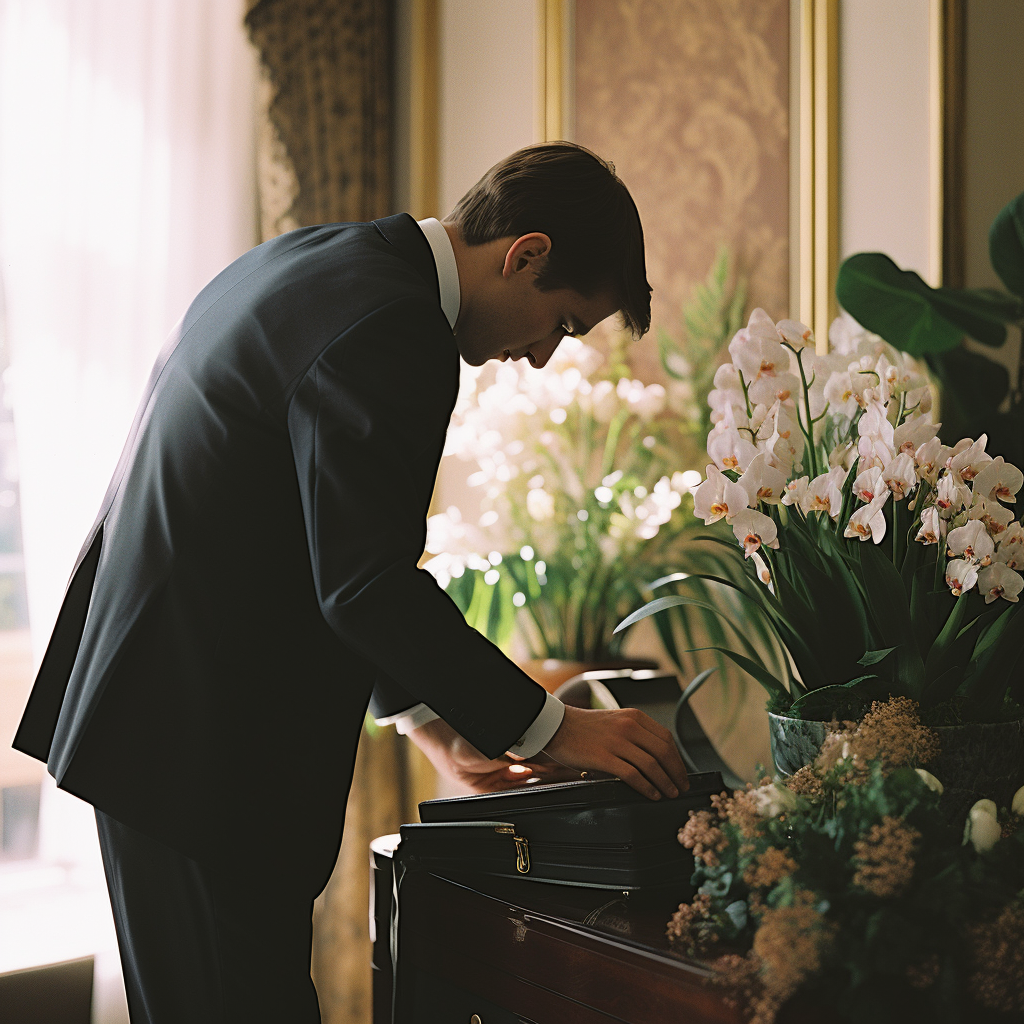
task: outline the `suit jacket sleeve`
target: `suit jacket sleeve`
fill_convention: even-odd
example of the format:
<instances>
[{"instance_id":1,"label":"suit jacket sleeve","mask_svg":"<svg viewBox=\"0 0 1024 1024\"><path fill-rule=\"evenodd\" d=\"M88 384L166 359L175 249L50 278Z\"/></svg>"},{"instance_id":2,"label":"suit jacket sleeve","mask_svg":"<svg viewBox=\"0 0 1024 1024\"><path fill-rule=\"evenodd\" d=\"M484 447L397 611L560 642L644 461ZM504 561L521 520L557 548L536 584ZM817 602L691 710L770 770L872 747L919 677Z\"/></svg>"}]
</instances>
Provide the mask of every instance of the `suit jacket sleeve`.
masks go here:
<instances>
[{"instance_id":1,"label":"suit jacket sleeve","mask_svg":"<svg viewBox=\"0 0 1024 1024\"><path fill-rule=\"evenodd\" d=\"M425 518L442 446L458 385L458 356L451 333L436 303L408 296L379 309L330 343L298 384L289 405L288 420L318 601L326 620L345 644L364 656L416 703L423 701L487 756L497 757L518 741L545 703L545 692L471 626L429 573L416 567L425 543Z\"/></svg>"}]
</instances>

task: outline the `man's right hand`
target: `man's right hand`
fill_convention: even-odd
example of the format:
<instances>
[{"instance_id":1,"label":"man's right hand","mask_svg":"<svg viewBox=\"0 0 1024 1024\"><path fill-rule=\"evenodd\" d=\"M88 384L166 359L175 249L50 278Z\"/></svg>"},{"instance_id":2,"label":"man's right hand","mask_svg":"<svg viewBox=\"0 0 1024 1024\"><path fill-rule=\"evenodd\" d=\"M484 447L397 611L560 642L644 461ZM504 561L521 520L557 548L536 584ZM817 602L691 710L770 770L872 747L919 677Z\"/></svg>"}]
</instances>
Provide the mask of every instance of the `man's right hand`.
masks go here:
<instances>
[{"instance_id":1,"label":"man's right hand","mask_svg":"<svg viewBox=\"0 0 1024 1024\"><path fill-rule=\"evenodd\" d=\"M544 749L544 753L556 761L574 770L607 772L617 777L648 798L659 799L662 795L672 798L689 788L686 769L670 732L638 709L588 710L566 705L561 725Z\"/></svg>"}]
</instances>

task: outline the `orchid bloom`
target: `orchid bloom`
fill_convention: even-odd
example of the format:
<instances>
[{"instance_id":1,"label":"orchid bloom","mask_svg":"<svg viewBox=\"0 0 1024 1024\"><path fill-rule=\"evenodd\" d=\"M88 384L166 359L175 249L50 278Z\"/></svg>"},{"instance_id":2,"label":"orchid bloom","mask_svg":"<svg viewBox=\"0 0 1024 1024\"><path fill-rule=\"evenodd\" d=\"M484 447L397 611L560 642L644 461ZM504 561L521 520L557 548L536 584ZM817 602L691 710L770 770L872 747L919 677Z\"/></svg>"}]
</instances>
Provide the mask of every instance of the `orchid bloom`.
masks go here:
<instances>
[{"instance_id":1,"label":"orchid bloom","mask_svg":"<svg viewBox=\"0 0 1024 1024\"><path fill-rule=\"evenodd\" d=\"M915 460L918 476L923 480L933 485L935 484L940 470L948 457L951 450L940 441L938 437L933 437L920 446L915 454Z\"/></svg>"},{"instance_id":2,"label":"orchid bloom","mask_svg":"<svg viewBox=\"0 0 1024 1024\"><path fill-rule=\"evenodd\" d=\"M979 570L977 565L973 560L961 559L952 559L947 562L945 580L953 595L958 597L964 592L969 590L977 583Z\"/></svg>"},{"instance_id":3,"label":"orchid bloom","mask_svg":"<svg viewBox=\"0 0 1024 1024\"><path fill-rule=\"evenodd\" d=\"M1024 527L1015 522L1009 526L1001 537L993 561L998 561L1017 571L1024 571Z\"/></svg>"},{"instance_id":4,"label":"orchid bloom","mask_svg":"<svg viewBox=\"0 0 1024 1024\"><path fill-rule=\"evenodd\" d=\"M810 481L806 491L800 501L800 507L805 514L815 511L827 511L834 519L840 515L842 508L842 488L847 475L842 466L831 469L828 473L822 474Z\"/></svg>"},{"instance_id":5,"label":"orchid bloom","mask_svg":"<svg viewBox=\"0 0 1024 1024\"><path fill-rule=\"evenodd\" d=\"M798 478L788 481L781 499L782 504L789 506L800 504L807 490L809 479L806 475Z\"/></svg>"},{"instance_id":6,"label":"orchid bloom","mask_svg":"<svg viewBox=\"0 0 1024 1024\"><path fill-rule=\"evenodd\" d=\"M745 471L755 456L759 454L758 449L748 438L744 438L735 428L729 428L719 431L713 431L708 440L707 452L721 470L727 469Z\"/></svg>"},{"instance_id":7,"label":"orchid bloom","mask_svg":"<svg viewBox=\"0 0 1024 1024\"><path fill-rule=\"evenodd\" d=\"M766 455L762 451L752 459L738 482L747 492L749 505L754 508L759 501L778 505L787 487L786 477L781 471L768 464Z\"/></svg>"},{"instance_id":8,"label":"orchid bloom","mask_svg":"<svg viewBox=\"0 0 1024 1024\"><path fill-rule=\"evenodd\" d=\"M881 476L896 500L902 500L917 486L918 481L913 453L901 452L883 470Z\"/></svg>"},{"instance_id":9,"label":"orchid bloom","mask_svg":"<svg viewBox=\"0 0 1024 1024\"><path fill-rule=\"evenodd\" d=\"M895 458L895 451L893 443L894 431L892 424L888 421L885 407L879 400L872 400L858 423L858 431L860 438L858 447L861 455L868 465L875 464L886 466Z\"/></svg>"},{"instance_id":10,"label":"orchid bloom","mask_svg":"<svg viewBox=\"0 0 1024 1024\"><path fill-rule=\"evenodd\" d=\"M884 537L886 529L886 521L882 509L889 496L888 489L868 504L858 509L851 515L850 520L844 532L844 536L848 538L855 538L864 541L870 538L877 546Z\"/></svg>"},{"instance_id":11,"label":"orchid bloom","mask_svg":"<svg viewBox=\"0 0 1024 1024\"><path fill-rule=\"evenodd\" d=\"M771 573L766 562L757 551L753 551L749 556L755 567L757 577L768 589L773 595L775 592Z\"/></svg>"},{"instance_id":12,"label":"orchid bloom","mask_svg":"<svg viewBox=\"0 0 1024 1024\"><path fill-rule=\"evenodd\" d=\"M694 512L707 526L723 518L731 519L748 506L748 496L743 487L729 479L715 465L709 465L706 470L708 478L694 490Z\"/></svg>"},{"instance_id":13,"label":"orchid bloom","mask_svg":"<svg viewBox=\"0 0 1024 1024\"><path fill-rule=\"evenodd\" d=\"M1024 475L1017 467L1005 462L1002 456L997 456L978 471L973 484L974 495L980 495L990 501L996 500L1007 503L1016 503L1016 495L1024 483Z\"/></svg>"},{"instance_id":14,"label":"orchid bloom","mask_svg":"<svg viewBox=\"0 0 1024 1024\"><path fill-rule=\"evenodd\" d=\"M971 481L985 465L992 461L991 457L984 452L987 444L987 434L982 434L977 440L963 439L954 447L947 464L950 470L956 473L966 482Z\"/></svg>"},{"instance_id":15,"label":"orchid bloom","mask_svg":"<svg viewBox=\"0 0 1024 1024\"><path fill-rule=\"evenodd\" d=\"M988 565L995 550L995 544L981 520L971 520L966 524L950 531L947 538L948 554L976 561L982 566Z\"/></svg>"},{"instance_id":16,"label":"orchid bloom","mask_svg":"<svg viewBox=\"0 0 1024 1024\"><path fill-rule=\"evenodd\" d=\"M976 490L973 503L968 510L968 517L972 520L980 520L994 538L1000 535L1013 521L1013 513L994 500L987 500L979 495ZM978 484L975 480L975 489Z\"/></svg>"},{"instance_id":17,"label":"orchid bloom","mask_svg":"<svg viewBox=\"0 0 1024 1024\"><path fill-rule=\"evenodd\" d=\"M945 530L945 524L939 515L937 507L933 505L921 511L921 527L915 539L923 544L937 544L943 537Z\"/></svg>"},{"instance_id":18,"label":"orchid bloom","mask_svg":"<svg viewBox=\"0 0 1024 1024\"><path fill-rule=\"evenodd\" d=\"M940 425L932 421L924 415L919 415L914 417L910 417L894 429L893 443L897 453L908 453L912 455L925 444L937 439L936 434Z\"/></svg>"},{"instance_id":19,"label":"orchid bloom","mask_svg":"<svg viewBox=\"0 0 1024 1024\"><path fill-rule=\"evenodd\" d=\"M888 491L887 485L882 479L882 471L880 467L875 466L864 470L855 479L853 486L853 493L865 503L869 503L882 493Z\"/></svg>"},{"instance_id":20,"label":"orchid bloom","mask_svg":"<svg viewBox=\"0 0 1024 1024\"><path fill-rule=\"evenodd\" d=\"M1015 604L1019 599L1019 595L1024 586L1024 577L1010 568L1003 562L996 561L979 572L978 579L979 591L984 595L986 603L990 604L1000 597Z\"/></svg>"},{"instance_id":21,"label":"orchid bloom","mask_svg":"<svg viewBox=\"0 0 1024 1024\"><path fill-rule=\"evenodd\" d=\"M744 509L729 519L737 539L744 548L744 557L750 557L763 545L770 548L778 548L777 528L772 518L752 509Z\"/></svg>"},{"instance_id":22,"label":"orchid bloom","mask_svg":"<svg viewBox=\"0 0 1024 1024\"><path fill-rule=\"evenodd\" d=\"M955 471L947 470L938 478L936 504L942 514L947 518L954 516L969 503L971 496L970 490Z\"/></svg>"},{"instance_id":23,"label":"orchid bloom","mask_svg":"<svg viewBox=\"0 0 1024 1024\"><path fill-rule=\"evenodd\" d=\"M775 401L758 428L758 444L767 454L769 463L787 475L803 452L804 441L797 425L780 401Z\"/></svg>"}]
</instances>

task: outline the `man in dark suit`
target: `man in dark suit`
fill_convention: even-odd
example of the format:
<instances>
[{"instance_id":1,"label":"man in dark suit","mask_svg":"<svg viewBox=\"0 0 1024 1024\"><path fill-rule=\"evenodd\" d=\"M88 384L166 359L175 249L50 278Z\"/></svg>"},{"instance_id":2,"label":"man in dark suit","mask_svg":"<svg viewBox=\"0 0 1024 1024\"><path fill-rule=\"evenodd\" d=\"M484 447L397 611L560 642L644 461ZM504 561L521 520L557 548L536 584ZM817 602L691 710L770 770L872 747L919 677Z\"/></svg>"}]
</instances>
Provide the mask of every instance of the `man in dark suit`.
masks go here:
<instances>
[{"instance_id":1,"label":"man in dark suit","mask_svg":"<svg viewBox=\"0 0 1024 1024\"><path fill-rule=\"evenodd\" d=\"M83 547L14 745L47 763L59 786L94 804L134 1022L319 1021L309 970L311 904L335 864L359 731L372 691L378 719L400 717L434 761L480 789L513 784L510 754L541 775L556 765L613 772L653 798L685 786L685 771L668 733L638 713L564 709L472 628L418 562L424 546L425 516L458 384L459 362L523 357L542 367L565 334L580 334L618 310L638 335L650 325L641 223L627 191L608 165L578 146L551 144L520 151L490 171L442 225L401 215L366 224L334 224L301 229L254 248L217 276L196 298L158 359L96 524Z\"/></svg>"}]
</instances>

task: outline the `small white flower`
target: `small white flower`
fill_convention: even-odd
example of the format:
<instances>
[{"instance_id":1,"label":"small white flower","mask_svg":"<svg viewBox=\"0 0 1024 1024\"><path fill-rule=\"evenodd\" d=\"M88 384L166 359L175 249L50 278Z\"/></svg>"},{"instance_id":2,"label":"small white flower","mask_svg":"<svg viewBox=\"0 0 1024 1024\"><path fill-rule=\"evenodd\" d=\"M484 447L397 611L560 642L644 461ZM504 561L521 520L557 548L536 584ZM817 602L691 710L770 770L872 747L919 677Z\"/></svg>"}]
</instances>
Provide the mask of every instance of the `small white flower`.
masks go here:
<instances>
[{"instance_id":1,"label":"small white flower","mask_svg":"<svg viewBox=\"0 0 1024 1024\"><path fill-rule=\"evenodd\" d=\"M952 559L947 563L945 581L950 588L954 596L960 596L960 594L969 590L978 582L978 566L974 561L963 559Z\"/></svg>"},{"instance_id":2,"label":"small white flower","mask_svg":"<svg viewBox=\"0 0 1024 1024\"><path fill-rule=\"evenodd\" d=\"M990 604L1000 597L1012 603L1018 603L1019 595L1024 586L1024 577L1011 569L1006 564L997 561L980 571L978 577L979 592L984 595L986 603Z\"/></svg>"},{"instance_id":3,"label":"small white flower","mask_svg":"<svg viewBox=\"0 0 1024 1024\"><path fill-rule=\"evenodd\" d=\"M1002 456L997 456L979 470L974 480L973 489L975 496L980 496L990 501L996 500L1008 503L1015 503L1017 494L1024 483L1024 475L1017 467L1005 462Z\"/></svg>"},{"instance_id":4,"label":"small white flower","mask_svg":"<svg viewBox=\"0 0 1024 1024\"><path fill-rule=\"evenodd\" d=\"M919 415L907 419L894 430L894 446L898 454L903 453L915 454L917 450L926 444L937 440L936 433L939 425L923 415Z\"/></svg>"},{"instance_id":5,"label":"small white flower","mask_svg":"<svg viewBox=\"0 0 1024 1024\"><path fill-rule=\"evenodd\" d=\"M803 452L804 441L797 424L780 402L776 401L763 419L758 429L758 444L767 454L769 463L788 475L794 463L799 460Z\"/></svg>"},{"instance_id":6,"label":"small white flower","mask_svg":"<svg viewBox=\"0 0 1024 1024\"><path fill-rule=\"evenodd\" d=\"M943 791L943 787L940 781L933 775L924 769L918 768L915 771L925 783L929 789L941 795Z\"/></svg>"},{"instance_id":7,"label":"small white flower","mask_svg":"<svg viewBox=\"0 0 1024 1024\"><path fill-rule=\"evenodd\" d=\"M775 818L782 814L795 809L797 805L797 796L787 787L775 783L749 791L751 798L759 814L766 818Z\"/></svg>"},{"instance_id":8,"label":"small white flower","mask_svg":"<svg viewBox=\"0 0 1024 1024\"><path fill-rule=\"evenodd\" d=\"M553 496L542 488L532 488L527 493L526 501L528 514L536 521L543 521L551 518L555 511L555 502Z\"/></svg>"},{"instance_id":9,"label":"small white flower","mask_svg":"<svg viewBox=\"0 0 1024 1024\"><path fill-rule=\"evenodd\" d=\"M753 551L749 556L755 567L757 578L774 594L775 592L770 571L765 561L757 551Z\"/></svg>"},{"instance_id":10,"label":"small white flower","mask_svg":"<svg viewBox=\"0 0 1024 1024\"><path fill-rule=\"evenodd\" d=\"M788 506L797 505L799 506L807 490L809 481L807 476L802 476L788 482L781 500L783 504Z\"/></svg>"},{"instance_id":11,"label":"small white flower","mask_svg":"<svg viewBox=\"0 0 1024 1024\"><path fill-rule=\"evenodd\" d=\"M1011 812L1016 815L1020 816L1024 816L1024 786L1022 786L1014 794L1011 805Z\"/></svg>"},{"instance_id":12,"label":"small white flower","mask_svg":"<svg viewBox=\"0 0 1024 1024\"><path fill-rule=\"evenodd\" d=\"M777 527L770 517L751 509L744 509L729 519L736 537L744 549L744 557L749 557L763 545L773 549L778 548Z\"/></svg>"},{"instance_id":13,"label":"small white flower","mask_svg":"<svg viewBox=\"0 0 1024 1024\"><path fill-rule=\"evenodd\" d=\"M965 826L964 842L970 841L976 852L983 853L991 849L1001 837L1001 829L996 817L995 806L991 800L983 800L977 802L970 810Z\"/></svg>"}]
</instances>

